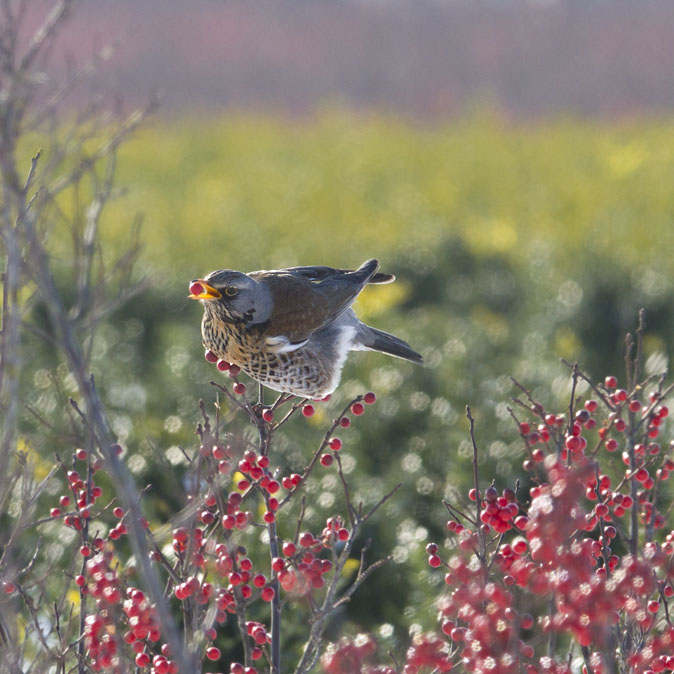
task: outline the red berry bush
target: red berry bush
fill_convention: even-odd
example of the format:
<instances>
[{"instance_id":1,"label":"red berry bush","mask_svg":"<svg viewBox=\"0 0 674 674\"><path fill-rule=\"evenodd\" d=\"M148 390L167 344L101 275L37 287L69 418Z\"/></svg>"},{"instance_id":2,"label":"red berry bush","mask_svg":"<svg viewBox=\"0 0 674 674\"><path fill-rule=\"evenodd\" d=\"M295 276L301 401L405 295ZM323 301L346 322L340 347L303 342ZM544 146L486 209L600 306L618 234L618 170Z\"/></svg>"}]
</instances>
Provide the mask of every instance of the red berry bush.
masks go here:
<instances>
[{"instance_id":1,"label":"red berry bush","mask_svg":"<svg viewBox=\"0 0 674 674\"><path fill-rule=\"evenodd\" d=\"M282 395L268 407L238 392L240 371L226 366L231 383L211 382L221 396L214 421L202 403L195 447L186 450L186 506L173 516L176 525L151 526L141 513L140 501L120 506L124 495L113 469L125 453L120 445L73 450L71 463L60 462L49 478L63 484L46 517L31 526L57 522L72 533L74 568L64 576L78 596L68 620L62 603L49 630L42 628L48 613L30 564L21 569L5 566L2 581L7 606L27 617L24 641L11 652L17 667L25 665L27 651L48 668L56 662L51 642L60 639L59 661L83 671L170 673L189 671L242 673L323 671L329 674L427 674L450 671L543 674L632 672L642 674L674 670L674 630L669 613L674 590L674 532L666 528L672 500L667 478L674 469L673 445L667 444L667 399L674 386L666 385L664 375L641 377L642 314L635 355L630 340L624 389L613 375L598 383L576 365L569 364L570 396L565 410L549 410L521 384L509 410L525 456L519 480L500 486L479 471L477 434L470 408L466 408L473 453L473 485L462 502L447 502L446 540L425 545L430 573L444 573L444 583L428 611L438 614L436 631L413 630L407 649L382 654L372 633L324 641L333 617L384 559L368 562L363 549L355 573L347 571L363 526L394 493L387 494L367 512L352 499L341 456L348 450L348 430L376 399L369 393L348 401L324 430L301 471L288 471L274 445L279 429L308 423L320 404ZM332 470L342 484L343 504L316 529L304 525L309 483ZM128 535L140 536L163 591L153 595L135 545L127 545ZM285 651L284 615L301 616L306 628L302 645ZM254 438L240 424L256 429Z\"/></svg>"},{"instance_id":2,"label":"red berry bush","mask_svg":"<svg viewBox=\"0 0 674 674\"><path fill-rule=\"evenodd\" d=\"M674 386L665 384L664 374L641 378L641 359L644 318L641 314L635 354L628 335L627 371L623 389L614 375L597 383L576 365L571 365L569 408L560 412L548 410L521 385L510 412L526 453L522 478L501 490L478 472L478 451L472 414L467 407L473 451L474 485L463 504L446 502L448 536L442 545L432 542L426 546L429 567L444 574L445 588L435 600L439 626L435 632L416 632L404 657L386 665L375 665L377 649L372 639L340 640L322 656L323 671L414 674L454 671L488 673L565 674L581 670L586 674L625 672L649 674L674 670L674 627L671 616L674 581L674 533L666 526L673 502L667 479L674 468L673 446L662 433L669 413L666 401Z\"/></svg>"},{"instance_id":3,"label":"red berry bush","mask_svg":"<svg viewBox=\"0 0 674 674\"><path fill-rule=\"evenodd\" d=\"M368 510L353 501L340 456L344 442L333 434L338 428L345 430L353 408L362 416L364 395L349 401L324 432L302 471L284 473L281 454L273 452L278 430L301 420L314 405L283 394L268 408L245 397L238 367L222 367L218 360L216 369L228 372L232 384L213 383L223 398L214 424L201 404L202 420L196 430L199 442L185 453L188 464L185 508L173 517L181 524L170 528L150 526L138 508L123 508L118 502L112 466L124 453L120 445L73 450L71 465L59 462L63 490L48 515L31 526L54 522L71 531L73 553L79 550L80 564L65 576L79 598L71 606L80 619L57 632L64 646L62 661L83 671L123 673L132 670L161 674L189 671L280 672L282 668L298 672L310 672L324 650L323 635L330 619L386 558L368 563L364 548L356 569L346 570L362 527L391 494ZM40 625L46 610L30 568L4 573L3 586L15 610L34 616L22 645L42 636L45 648L54 631L44 634ZM316 529L305 527L306 485L325 470L335 471L343 488L343 506ZM138 553L125 542L132 530L140 536L163 589L160 597L152 597L138 587L148 580L139 571ZM305 642L297 654L281 653L283 612L304 613ZM240 421L256 428L257 442L244 439ZM234 646L222 651L223 635L237 634ZM180 641L171 638L171 622L176 622ZM23 666L21 648L14 653L17 666ZM170 531L170 546L161 542ZM370 405L375 401L374 394L366 394ZM60 623L64 607L57 608Z\"/></svg>"}]
</instances>

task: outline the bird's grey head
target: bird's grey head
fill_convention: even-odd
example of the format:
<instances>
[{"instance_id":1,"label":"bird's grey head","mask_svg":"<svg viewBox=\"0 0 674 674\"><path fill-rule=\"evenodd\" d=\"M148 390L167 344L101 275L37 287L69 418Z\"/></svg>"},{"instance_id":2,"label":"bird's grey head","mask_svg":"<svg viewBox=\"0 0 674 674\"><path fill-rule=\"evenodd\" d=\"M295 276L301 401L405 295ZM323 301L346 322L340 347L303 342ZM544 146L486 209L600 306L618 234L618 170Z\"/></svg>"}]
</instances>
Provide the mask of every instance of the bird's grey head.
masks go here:
<instances>
[{"instance_id":1,"label":"bird's grey head","mask_svg":"<svg viewBox=\"0 0 674 674\"><path fill-rule=\"evenodd\" d=\"M249 325L263 323L269 318L271 307L271 300L269 290L265 287L244 273L231 270L220 270L209 273L204 279L196 279L190 283L190 298L202 300L206 312L213 314L221 320Z\"/></svg>"}]
</instances>

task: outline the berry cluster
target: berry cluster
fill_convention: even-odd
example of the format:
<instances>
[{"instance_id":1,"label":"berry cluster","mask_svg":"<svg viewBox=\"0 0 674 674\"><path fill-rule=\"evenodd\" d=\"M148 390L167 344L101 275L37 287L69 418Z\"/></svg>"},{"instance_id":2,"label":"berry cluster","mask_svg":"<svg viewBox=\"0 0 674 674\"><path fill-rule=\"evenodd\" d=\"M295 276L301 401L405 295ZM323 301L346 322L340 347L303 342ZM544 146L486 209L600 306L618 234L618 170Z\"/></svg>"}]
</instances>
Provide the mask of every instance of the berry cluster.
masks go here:
<instances>
[{"instance_id":1,"label":"berry cluster","mask_svg":"<svg viewBox=\"0 0 674 674\"><path fill-rule=\"evenodd\" d=\"M480 488L478 448L469 411L474 452L474 484L464 505L445 504L450 512L446 542L426 545L429 568L445 570L445 585L436 602L439 624L436 632L415 631L410 647L392 666L377 663L377 643L372 636L343 637L325 651L319 661L327 674L424 674L454 670L514 674L568 674L581 668L572 658L581 659L584 674L648 674L674 670L674 630L669 619L674 607L674 531L663 531L673 502L666 482L674 467L674 446L661 445L669 414L662 382L649 392L650 380L620 388L614 376L596 384L574 367L572 396L564 413L547 411L523 386L525 420L514 416L526 456L523 465L530 484ZM277 429L293 417L313 418L317 401L295 401L282 395L272 407L261 407L246 398L239 368L207 353L205 357L234 380L229 388L218 385L236 413L244 413L259 433L260 443L238 441L230 432L225 443L202 409L198 449L188 459L196 477L189 499L189 516L173 529L172 545L161 550L151 541L151 558L164 573L168 597L190 620L184 626L205 663L221 661L219 627L227 622L240 632L243 660L229 663L229 674L256 674L261 662L280 662L274 621L264 622L264 610L276 616L290 602L330 613L341 600L345 565L362 522L370 516L353 507L345 484L348 519L333 513L320 528L302 530L302 519L286 524L287 505L298 498L317 467L337 463L343 481L340 429L348 429L377 398L370 393L349 402L338 414L304 468L297 473L277 464L269 449ZM95 480L104 463L77 449L71 469L63 468L68 488L50 514L78 532L83 571L74 577L86 611L82 638L91 671L124 671L130 664L150 674L178 674L178 656L172 656L157 619L158 612L140 589L129 585L133 571L120 572L127 526L135 525L121 506L97 507L102 491ZM298 669L306 672L318 659L320 636L308 645ZM89 532L93 523L102 518L116 518L106 538ZM584 401L575 394L581 377L589 383L593 396ZM17 579L2 579L5 593L25 592ZM268 544L265 556L256 549L261 529ZM368 575L368 567L361 567L355 587ZM74 470L78 462L85 462L86 470Z\"/></svg>"},{"instance_id":2,"label":"berry cluster","mask_svg":"<svg viewBox=\"0 0 674 674\"><path fill-rule=\"evenodd\" d=\"M455 518L446 523L455 552L444 562L438 544L427 545L431 568L445 567L449 594L440 598L441 634L445 636L449 662L468 672L570 672L568 663L544 653L537 656L535 641L526 638L537 627L542 633L569 635L582 651L585 673L602 674L618 670L617 656L634 674L666 671L673 666L674 628L670 627L668 601L673 596L671 559L674 552L674 531L657 544L653 538L666 519L660 509L668 505L658 488L674 467L674 459L655 442L669 413L659 389L651 393L648 404L641 403L642 386L630 391L619 389L612 376L596 389L602 402L590 399L571 416L549 413L528 395L530 413L539 422L517 422L528 456L523 465L537 484L528 491L528 502L512 489L504 489L501 496L493 485L485 490L476 519L450 506ZM609 460L623 442L622 473ZM468 495L473 502L479 500L477 486ZM639 519L624 516L638 508Z\"/></svg>"},{"instance_id":3,"label":"berry cluster","mask_svg":"<svg viewBox=\"0 0 674 674\"><path fill-rule=\"evenodd\" d=\"M416 634L411 645L406 654L406 663L403 670L403 674L417 674L422 671L430 671L442 673L450 671L453 666L449 653L449 647L445 640L438 635L430 633Z\"/></svg>"},{"instance_id":4,"label":"berry cluster","mask_svg":"<svg viewBox=\"0 0 674 674\"><path fill-rule=\"evenodd\" d=\"M196 431L201 442L192 464L200 470L203 489L189 497L195 514L191 522L175 528L172 533L173 562L154 547L150 559L169 571L171 596L183 604L196 625L209 615L201 636L207 640L202 652L206 661L219 661L222 651L212 643L218 638L218 626L227 622L227 615L237 615L236 625L254 601L277 602L280 590L292 599L330 588L333 595L341 575L333 573L343 567L357 530L348 528L339 514L327 518L321 533L298 532L293 540L281 541L276 532L276 519L283 508L305 484L315 465L327 465L323 456L333 456L342 449L342 440L333 434L336 429L351 426L348 410L355 418L363 415L365 404L373 404L377 398L371 393L350 402L331 426L306 470L284 476L272 464L265 446L254 449L221 442L206 416ZM90 545L97 553L87 565L85 574L76 579L82 591L97 598L96 612L89 617L88 656L91 662L114 669L131 656L136 667L154 674L176 674L177 662L169 657L169 644L158 645L162 635L153 609L140 589L124 587L109 563L126 515L118 506L112 512L119 521L106 540L98 538ZM257 674L252 662L273 658L271 630L261 622L246 620L244 635L246 662L231 662L231 674ZM266 527L276 553L268 563L255 562L237 538L261 526ZM238 406L257 426L266 425L267 438L291 415L274 424L274 412L278 407L259 409L246 400ZM90 507L94 501L87 497L94 479L84 482L77 474L67 474L73 496L79 499L78 508ZM236 390L239 368L215 359L207 353L207 358L236 380L231 396L245 394ZM306 417L313 415L314 406L307 403L294 403L291 413L298 410ZM222 476L231 477L230 489L222 490ZM121 638L109 638L124 626ZM133 654L122 651L125 643ZM81 511L72 514L82 520ZM61 503L69 504L68 496Z\"/></svg>"},{"instance_id":5,"label":"berry cluster","mask_svg":"<svg viewBox=\"0 0 674 674\"><path fill-rule=\"evenodd\" d=\"M483 530L487 533L491 529L500 534L504 533L513 527L513 522L518 514L519 508L514 490L510 488L504 489L500 497L495 487L491 486L485 490L485 497L482 501L482 510L480 514L480 520L485 526Z\"/></svg>"},{"instance_id":6,"label":"berry cluster","mask_svg":"<svg viewBox=\"0 0 674 674\"><path fill-rule=\"evenodd\" d=\"M302 490L316 465L328 466L342 447L342 440L334 434L337 428L346 429L377 399L372 392L351 401L335 419L303 473L282 474L280 468L271 465L268 449L273 432L296 412L311 418L315 405L303 401L292 403L292 410L275 423L274 412L292 399L282 396L273 407L260 409L244 397L246 387L238 381L239 367L216 359L207 352L206 358L236 381L227 393L260 429L265 424L267 442L255 448L235 442L222 442L203 411L204 421L196 430L201 443L190 462L200 475L198 492L188 495L193 519L172 530L171 553L160 550L150 538L151 560L166 572L168 596L182 604L193 625L200 625L201 654L204 662L217 662L223 655L214 642L218 640L218 626L227 622L228 615L235 615L238 626L253 602L278 603L282 591L290 601L328 591L335 602L339 597L338 585L359 525L347 528L341 514L328 517L322 530L297 532L294 539L282 541L276 532L276 520L283 507ZM105 472L106 464L83 450L74 451L72 469L63 468L68 488L49 514L78 532L83 571L74 577L86 612L82 637L88 664L93 671L123 672L131 665L150 674L178 674L178 665L162 635L156 611L142 590L126 584L133 572L123 571L123 536L128 533L128 515L121 506L96 507L104 491L96 484L97 472ZM254 662L274 658L271 629L262 622L245 620L244 644L245 662L230 662L230 674L257 674ZM260 555L248 556L241 536L258 531L258 527L266 527L274 553L271 562L253 561ZM94 523L113 516L107 536L90 535ZM18 585L4 578L2 587L6 594L16 593ZM85 606L84 597L92 597L95 606ZM76 462L84 462L84 470L75 470ZM121 456L122 448L116 444L112 451ZM312 602L323 601L316 595ZM141 526L150 529L144 519Z\"/></svg>"},{"instance_id":7,"label":"berry cluster","mask_svg":"<svg viewBox=\"0 0 674 674\"><path fill-rule=\"evenodd\" d=\"M326 674L351 674L355 672L362 674L394 674L394 670L390 668L368 665L367 661L377 650L377 643L370 635L360 634L352 639L343 636L337 643L330 644L321 658L322 671Z\"/></svg>"}]
</instances>

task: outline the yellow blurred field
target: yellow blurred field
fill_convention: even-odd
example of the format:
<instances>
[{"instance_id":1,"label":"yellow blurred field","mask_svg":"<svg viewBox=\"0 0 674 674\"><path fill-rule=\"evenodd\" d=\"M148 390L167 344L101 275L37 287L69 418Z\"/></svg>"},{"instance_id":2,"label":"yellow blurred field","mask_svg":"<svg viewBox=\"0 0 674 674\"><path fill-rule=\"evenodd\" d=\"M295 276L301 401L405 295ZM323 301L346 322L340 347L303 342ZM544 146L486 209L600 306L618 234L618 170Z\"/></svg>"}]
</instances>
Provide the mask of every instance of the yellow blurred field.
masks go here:
<instances>
[{"instance_id":1,"label":"yellow blurred field","mask_svg":"<svg viewBox=\"0 0 674 674\"><path fill-rule=\"evenodd\" d=\"M187 274L218 267L250 269L309 263L348 265L374 255L390 260L411 255L441 265L436 245L458 235L471 252L481 255L497 253L525 264L538 255L562 274L573 267L583 250L631 265L647 265L663 272L671 268L674 204L671 182L674 166L674 127L669 120L614 125L562 120L531 126L508 125L484 115L430 127L381 116L330 110L309 119L284 120L240 115L200 122L158 122L143 129L123 147L119 165L119 181L129 192L107 212L107 229L112 238L124 232L134 211L144 212L143 238L147 247L145 258L156 272L166 269Z\"/></svg>"}]
</instances>

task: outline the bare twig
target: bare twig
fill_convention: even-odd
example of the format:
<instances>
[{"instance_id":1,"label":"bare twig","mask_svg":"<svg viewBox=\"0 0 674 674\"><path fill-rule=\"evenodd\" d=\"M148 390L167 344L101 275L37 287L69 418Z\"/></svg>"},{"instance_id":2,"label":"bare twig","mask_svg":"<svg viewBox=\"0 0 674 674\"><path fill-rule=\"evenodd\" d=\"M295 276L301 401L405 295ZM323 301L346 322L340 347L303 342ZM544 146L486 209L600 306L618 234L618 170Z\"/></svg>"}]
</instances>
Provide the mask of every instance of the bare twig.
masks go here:
<instances>
[{"instance_id":1,"label":"bare twig","mask_svg":"<svg viewBox=\"0 0 674 674\"><path fill-rule=\"evenodd\" d=\"M476 531L479 541L479 549L477 555L484 570L486 581L487 568L485 535L480 524L480 510L481 496L479 488L478 461L478 449L474 432L474 420L470 408L467 404L466 409L466 417L468 418L470 426L470 436L473 449L473 475L475 494L475 504L476 513L475 517L476 527Z\"/></svg>"}]
</instances>

